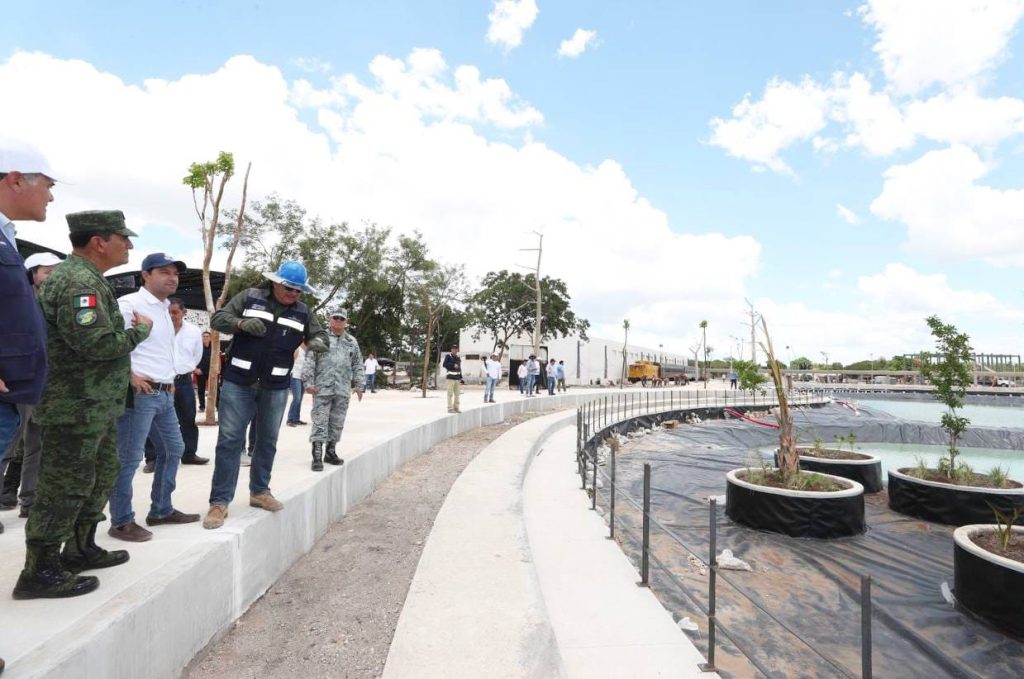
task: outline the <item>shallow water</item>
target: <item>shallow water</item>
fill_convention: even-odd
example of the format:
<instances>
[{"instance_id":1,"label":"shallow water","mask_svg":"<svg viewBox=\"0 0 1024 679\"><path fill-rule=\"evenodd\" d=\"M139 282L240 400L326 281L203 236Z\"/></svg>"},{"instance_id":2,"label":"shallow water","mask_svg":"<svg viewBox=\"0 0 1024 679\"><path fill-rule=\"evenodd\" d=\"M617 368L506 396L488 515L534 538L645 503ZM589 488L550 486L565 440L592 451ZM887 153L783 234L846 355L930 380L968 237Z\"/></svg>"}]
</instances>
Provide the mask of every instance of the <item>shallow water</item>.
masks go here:
<instances>
[{"instance_id":1,"label":"shallow water","mask_svg":"<svg viewBox=\"0 0 1024 679\"><path fill-rule=\"evenodd\" d=\"M936 468L939 458L947 455L947 448L943 446L922 444L898 443L867 442L855 444L855 451L877 455L881 460L883 479L887 479L887 470L916 466L919 459L923 459L929 467ZM984 448L959 448L960 452L958 459L970 465L975 472L986 473L997 466L1007 470L1011 478L1024 481L1024 451ZM758 449L766 459L774 456L775 445Z\"/></svg>"},{"instance_id":2,"label":"shallow water","mask_svg":"<svg viewBox=\"0 0 1024 679\"><path fill-rule=\"evenodd\" d=\"M890 400L858 400L854 401L857 405L888 413L901 419L935 423L939 423L942 415L946 410L944 405L934 401ZM1024 428L1024 407L1016 406L972 405L968 404L961 409L963 416L970 418L972 426Z\"/></svg>"}]
</instances>

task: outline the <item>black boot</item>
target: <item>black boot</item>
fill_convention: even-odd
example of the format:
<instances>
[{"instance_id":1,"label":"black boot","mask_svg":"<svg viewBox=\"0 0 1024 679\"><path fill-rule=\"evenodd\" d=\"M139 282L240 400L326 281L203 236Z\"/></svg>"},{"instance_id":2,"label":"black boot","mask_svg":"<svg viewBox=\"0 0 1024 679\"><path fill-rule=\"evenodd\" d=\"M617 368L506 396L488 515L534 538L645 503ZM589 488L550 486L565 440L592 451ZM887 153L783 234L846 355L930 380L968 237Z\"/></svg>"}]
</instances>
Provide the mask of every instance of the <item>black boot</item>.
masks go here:
<instances>
[{"instance_id":1,"label":"black boot","mask_svg":"<svg viewBox=\"0 0 1024 679\"><path fill-rule=\"evenodd\" d=\"M335 450L336 443L332 442L328 442L327 445L324 460L326 462L333 465L342 465L345 461L338 457Z\"/></svg>"},{"instance_id":2,"label":"black boot","mask_svg":"<svg viewBox=\"0 0 1024 679\"><path fill-rule=\"evenodd\" d=\"M17 582L13 592L13 599L20 600L43 598L66 598L87 594L97 589L100 581L94 576L81 576L70 573L62 565L58 546L42 547L31 546L27 548L26 565Z\"/></svg>"},{"instance_id":3,"label":"black boot","mask_svg":"<svg viewBox=\"0 0 1024 679\"><path fill-rule=\"evenodd\" d=\"M61 561L65 569L75 574L88 570L112 567L126 563L129 559L129 553L124 550L107 551L96 544L95 537L97 526L94 524L90 526L76 526L72 539L67 542L61 555Z\"/></svg>"},{"instance_id":4,"label":"black boot","mask_svg":"<svg viewBox=\"0 0 1024 679\"><path fill-rule=\"evenodd\" d=\"M18 505L18 492L21 481L21 475L23 462L19 459L10 461L4 474L2 487L0 487L0 509L15 509Z\"/></svg>"},{"instance_id":5,"label":"black boot","mask_svg":"<svg viewBox=\"0 0 1024 679\"><path fill-rule=\"evenodd\" d=\"M312 447L312 455L313 459L311 467L312 471L323 471L324 467L322 458L323 452L323 442L313 442Z\"/></svg>"}]
</instances>

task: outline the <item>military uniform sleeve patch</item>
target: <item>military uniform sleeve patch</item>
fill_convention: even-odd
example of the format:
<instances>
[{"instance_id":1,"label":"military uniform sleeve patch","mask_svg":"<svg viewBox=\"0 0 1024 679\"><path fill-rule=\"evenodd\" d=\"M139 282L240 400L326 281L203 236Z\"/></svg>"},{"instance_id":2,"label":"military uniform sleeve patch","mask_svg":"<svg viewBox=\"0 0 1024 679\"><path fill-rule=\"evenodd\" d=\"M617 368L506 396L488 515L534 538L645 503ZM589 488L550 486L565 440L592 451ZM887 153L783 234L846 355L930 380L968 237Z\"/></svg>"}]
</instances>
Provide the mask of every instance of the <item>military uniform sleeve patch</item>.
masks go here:
<instances>
[{"instance_id":1,"label":"military uniform sleeve patch","mask_svg":"<svg viewBox=\"0 0 1024 679\"><path fill-rule=\"evenodd\" d=\"M81 290L72 295L72 306L76 309L94 309L97 305L97 296L93 291L87 290Z\"/></svg>"},{"instance_id":2,"label":"military uniform sleeve patch","mask_svg":"<svg viewBox=\"0 0 1024 679\"><path fill-rule=\"evenodd\" d=\"M95 309L89 308L82 308L75 314L75 321L78 326L90 326L96 323L98 317Z\"/></svg>"}]
</instances>

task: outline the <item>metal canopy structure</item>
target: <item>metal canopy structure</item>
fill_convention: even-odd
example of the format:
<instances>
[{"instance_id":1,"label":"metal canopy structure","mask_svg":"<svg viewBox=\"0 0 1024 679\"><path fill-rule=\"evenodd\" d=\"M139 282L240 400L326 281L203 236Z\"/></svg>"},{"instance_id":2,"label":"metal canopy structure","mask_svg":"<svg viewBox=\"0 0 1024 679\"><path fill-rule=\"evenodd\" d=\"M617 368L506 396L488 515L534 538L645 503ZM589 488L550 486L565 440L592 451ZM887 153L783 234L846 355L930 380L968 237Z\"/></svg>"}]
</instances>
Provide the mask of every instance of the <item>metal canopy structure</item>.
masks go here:
<instances>
[{"instance_id":1,"label":"metal canopy structure","mask_svg":"<svg viewBox=\"0 0 1024 679\"><path fill-rule=\"evenodd\" d=\"M178 291L175 296L181 298L187 309L205 312L206 306L202 283L202 270L189 268L180 275ZM105 276L113 287L117 297L136 291L142 286L141 271L129 271ZM65 259L68 253L50 248L19 238L17 244L19 253L24 258L40 253L51 253ZM218 298L224 285L225 275L221 272L210 271L210 277L213 299Z\"/></svg>"}]
</instances>

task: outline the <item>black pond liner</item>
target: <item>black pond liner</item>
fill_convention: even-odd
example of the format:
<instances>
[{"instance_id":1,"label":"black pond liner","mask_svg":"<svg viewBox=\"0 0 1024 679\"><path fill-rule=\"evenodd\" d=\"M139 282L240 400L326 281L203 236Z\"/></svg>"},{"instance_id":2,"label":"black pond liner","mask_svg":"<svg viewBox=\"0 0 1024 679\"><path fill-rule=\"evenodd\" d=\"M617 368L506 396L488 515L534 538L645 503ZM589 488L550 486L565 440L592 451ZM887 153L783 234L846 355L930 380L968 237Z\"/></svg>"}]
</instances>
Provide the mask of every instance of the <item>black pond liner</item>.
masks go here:
<instances>
[{"instance_id":1,"label":"black pond liner","mask_svg":"<svg viewBox=\"0 0 1024 679\"><path fill-rule=\"evenodd\" d=\"M953 526L994 522L994 514L988 503L1004 512L1012 513L1015 507L1024 507L1024 488L1012 489L998 489L976 488L928 481L911 477L898 471L890 470L888 476L889 507L899 513L926 520Z\"/></svg>"},{"instance_id":2,"label":"black pond liner","mask_svg":"<svg viewBox=\"0 0 1024 679\"><path fill-rule=\"evenodd\" d=\"M881 460L874 456L869 456L868 459L856 460L823 458L803 454L799 456L800 469L833 475L859 482L864 488L864 492L869 494L879 492L884 489L882 477ZM867 455L864 453L857 453L861 455Z\"/></svg>"},{"instance_id":3,"label":"black pond liner","mask_svg":"<svg viewBox=\"0 0 1024 679\"><path fill-rule=\"evenodd\" d=\"M827 539L852 536L865 532L863 486L851 481L849 487L837 492L814 492L794 491L755 485L744 480L745 470L732 470L727 477L726 514L733 521L752 528L774 532L796 537Z\"/></svg>"},{"instance_id":4,"label":"black pond liner","mask_svg":"<svg viewBox=\"0 0 1024 679\"><path fill-rule=\"evenodd\" d=\"M803 644L736 593L730 582L854 677L860 674L860 614L858 591L860 574L873 576L874 676L909 678L973 677L1017 679L1024 676L1024 644L957 610L941 593L943 583L953 586L953 528L907 517L888 510L885 492L865 497L866 533L834 540L803 539L746 528L729 520L720 506L717 522L719 552L727 548L754 568L752 572L723 571L718 584L718 614L727 631L777 677L837 677L836 669L816 656ZM727 471L745 466L765 448L778 446L777 431L739 421L727 420L663 429L624 445L618 455L617 480L622 492L641 499L644 462L652 466L652 507L654 515L704 560L708 559L709 496L725 495ZM858 441L943 442L942 429L862 409L859 416L837 405L818 409L801 408L795 415L802 442L855 432ZM708 584L683 551L656 527L652 528L652 580L654 593L677 618L688 616L704 628ZM616 510L617 533L629 558L639 562L640 515L620 498ZM721 634L718 663L726 677L759 676ZM977 446L1024 449L1023 431L973 429ZM689 636L706 656L706 633ZM658 566L663 563L682 583L683 591ZM607 503L607 487L600 490L599 502ZM645 418L645 426L655 425L655 418ZM619 433L629 432L630 426L618 426Z\"/></svg>"},{"instance_id":5,"label":"black pond liner","mask_svg":"<svg viewBox=\"0 0 1024 679\"><path fill-rule=\"evenodd\" d=\"M956 600L959 607L1002 631L1024 641L1024 564L994 555L974 544L970 539L970 535L992 530L990 526L973 525L961 527L954 533L955 543L954 559ZM1014 530L1019 535L1024 529L1019 527Z\"/></svg>"}]
</instances>

